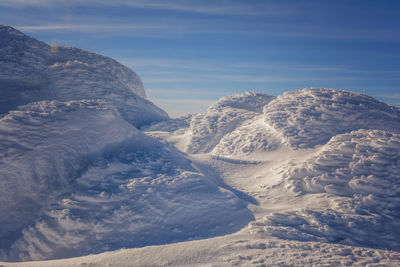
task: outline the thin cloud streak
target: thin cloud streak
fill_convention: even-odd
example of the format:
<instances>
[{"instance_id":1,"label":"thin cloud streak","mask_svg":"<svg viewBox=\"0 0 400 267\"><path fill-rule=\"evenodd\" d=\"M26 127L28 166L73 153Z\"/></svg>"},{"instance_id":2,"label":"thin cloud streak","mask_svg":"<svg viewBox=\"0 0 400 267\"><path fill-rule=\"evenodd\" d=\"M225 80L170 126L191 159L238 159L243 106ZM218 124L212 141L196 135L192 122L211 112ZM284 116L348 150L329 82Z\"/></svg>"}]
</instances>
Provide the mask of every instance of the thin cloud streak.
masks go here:
<instances>
[{"instance_id":1,"label":"thin cloud streak","mask_svg":"<svg viewBox=\"0 0 400 267\"><path fill-rule=\"evenodd\" d=\"M53 31L64 30L80 32L99 32L119 30L127 30L134 31L141 30L139 31L146 30L163 30L171 26L155 25L148 25L144 24L140 25L136 24L132 25L120 24L113 25L109 24L55 24L53 25L20 25L15 26L18 30L30 32L41 31Z\"/></svg>"},{"instance_id":2,"label":"thin cloud streak","mask_svg":"<svg viewBox=\"0 0 400 267\"><path fill-rule=\"evenodd\" d=\"M232 71L245 70L254 70L254 69L266 71L271 70L282 70L298 72L314 72L337 73L347 73L371 75L372 74L389 75L393 75L400 78L400 70L369 70L355 69L350 66L340 66L318 65L299 65L275 63L267 64L260 62L228 62L225 64L220 64L219 62L207 61L199 61L175 59L147 59L139 58L137 59L133 58L131 59L121 59L118 61L135 69L151 67L161 68L166 68L169 75L170 74L179 74L183 73L176 70L172 71L171 69L195 70L215 72L223 72L227 73ZM152 71L144 71L141 73L148 74L152 74ZM161 72L156 73L161 75Z\"/></svg>"},{"instance_id":3,"label":"thin cloud streak","mask_svg":"<svg viewBox=\"0 0 400 267\"><path fill-rule=\"evenodd\" d=\"M359 81L376 80L376 78L366 77L321 77L317 76L311 77L302 77L280 76L248 75L222 74L199 74L192 77L178 78L180 77L159 77L155 78L149 77L142 77L146 82L151 84L164 83L196 82L225 81L235 82L258 83L274 83L283 82L287 83L296 82L304 82L327 81ZM394 77L393 79L387 78L383 78L379 80L396 80Z\"/></svg>"},{"instance_id":4,"label":"thin cloud streak","mask_svg":"<svg viewBox=\"0 0 400 267\"><path fill-rule=\"evenodd\" d=\"M0 0L0 6L11 7L45 7L68 6L86 6L97 7L101 6L105 7L109 6L116 7L126 7L142 9L150 9L174 11L196 13L214 15L263 15L267 14L274 15L288 15L292 12L287 9L282 9L278 6L269 5L267 10L265 5L256 7L241 3L239 4L233 1L219 3L214 1L200 3L197 1L173 1L137 0L115 0L111 1L107 0L88 0L84 1L72 0L68 1L64 0Z\"/></svg>"}]
</instances>

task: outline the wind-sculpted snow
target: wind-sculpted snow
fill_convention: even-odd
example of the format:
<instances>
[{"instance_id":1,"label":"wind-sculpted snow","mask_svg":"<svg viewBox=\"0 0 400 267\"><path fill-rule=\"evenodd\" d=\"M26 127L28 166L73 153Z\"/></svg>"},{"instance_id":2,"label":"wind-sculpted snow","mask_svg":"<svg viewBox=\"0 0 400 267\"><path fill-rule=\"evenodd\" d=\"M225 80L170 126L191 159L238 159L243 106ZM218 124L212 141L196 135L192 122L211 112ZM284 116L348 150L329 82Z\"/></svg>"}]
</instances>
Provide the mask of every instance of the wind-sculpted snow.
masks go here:
<instances>
[{"instance_id":1,"label":"wind-sculpted snow","mask_svg":"<svg viewBox=\"0 0 400 267\"><path fill-rule=\"evenodd\" d=\"M276 131L266 124L262 115L245 122L230 133L226 134L220 141L216 147L212 150L212 154L219 156L232 158L237 157L242 157L257 152L273 151L279 147L282 143L282 141Z\"/></svg>"},{"instance_id":2,"label":"wind-sculpted snow","mask_svg":"<svg viewBox=\"0 0 400 267\"><path fill-rule=\"evenodd\" d=\"M0 120L0 244L1 248L7 247L19 235L22 229L33 222L40 212L55 195L62 194L66 189L88 165L92 158L96 158L106 149L136 135L138 131L125 121L120 118L118 112L102 101L74 101L65 103L54 101L44 101L21 107L19 111L14 111Z\"/></svg>"},{"instance_id":3,"label":"wind-sculpted snow","mask_svg":"<svg viewBox=\"0 0 400 267\"><path fill-rule=\"evenodd\" d=\"M141 79L131 70L110 58L76 48L50 45L29 37L10 27L0 25L0 114L4 114L10 110L14 110L18 106L41 100L53 100L66 101L88 99L101 99L114 105L125 119L137 127L154 121L158 121L168 118L167 114L147 100Z\"/></svg>"},{"instance_id":4,"label":"wind-sculpted snow","mask_svg":"<svg viewBox=\"0 0 400 267\"><path fill-rule=\"evenodd\" d=\"M400 246L400 134L379 130L361 130L336 136L320 149L317 154L300 164L284 168L282 176L284 180L284 184L289 190L303 194L325 194L327 199L332 198L331 208L324 210L306 208L290 212L273 214L265 219L265 230L273 235L285 238L301 240L316 240L328 242L338 242L353 245L383 248L395 248Z\"/></svg>"},{"instance_id":5,"label":"wind-sculpted snow","mask_svg":"<svg viewBox=\"0 0 400 267\"><path fill-rule=\"evenodd\" d=\"M228 134L234 130L245 121L253 118L260 114L264 105L268 104L275 97L264 94L247 92L246 93L222 98L209 108L206 112L195 115L192 118L188 132L189 138L188 144L186 151L190 153L201 153L210 152L226 134Z\"/></svg>"},{"instance_id":6,"label":"wind-sculpted snow","mask_svg":"<svg viewBox=\"0 0 400 267\"><path fill-rule=\"evenodd\" d=\"M399 109L378 101L365 95L343 91L330 89L305 89L298 91L285 93L264 107L264 114L266 123L279 132L285 143L293 148L309 148L319 145L323 145L332 137L338 134L349 132L353 130L364 129L378 129L385 130L400 131L400 113Z\"/></svg>"},{"instance_id":7,"label":"wind-sculpted snow","mask_svg":"<svg viewBox=\"0 0 400 267\"><path fill-rule=\"evenodd\" d=\"M141 133L120 117L119 112L107 103L100 101L74 101L65 103L56 101L43 101L21 107L0 120L0 221L0 255L3 260L23 260L56 258L81 255L121 248L166 243L227 233L244 226L252 217L243 202L231 192L220 188L191 167L191 163L173 148Z\"/></svg>"}]
</instances>

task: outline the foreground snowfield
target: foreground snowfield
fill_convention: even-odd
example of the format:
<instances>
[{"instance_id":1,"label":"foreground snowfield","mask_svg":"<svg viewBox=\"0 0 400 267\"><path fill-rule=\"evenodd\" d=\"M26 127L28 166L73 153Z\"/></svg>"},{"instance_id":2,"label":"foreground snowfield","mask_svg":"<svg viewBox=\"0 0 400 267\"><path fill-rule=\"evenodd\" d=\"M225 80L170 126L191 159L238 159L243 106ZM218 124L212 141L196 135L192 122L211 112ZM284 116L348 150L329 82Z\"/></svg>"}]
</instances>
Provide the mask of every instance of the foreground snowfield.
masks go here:
<instances>
[{"instance_id":1,"label":"foreground snowfield","mask_svg":"<svg viewBox=\"0 0 400 267\"><path fill-rule=\"evenodd\" d=\"M176 119L168 119L166 114L147 100L139 76L111 59L74 48L51 46L24 35L10 27L0 25L1 59L0 91L3 103L0 118L0 261L0 266L297 266L400 266L400 110L365 95L332 89L305 89L283 94L277 97L251 92L222 98L205 112Z\"/></svg>"}]
</instances>

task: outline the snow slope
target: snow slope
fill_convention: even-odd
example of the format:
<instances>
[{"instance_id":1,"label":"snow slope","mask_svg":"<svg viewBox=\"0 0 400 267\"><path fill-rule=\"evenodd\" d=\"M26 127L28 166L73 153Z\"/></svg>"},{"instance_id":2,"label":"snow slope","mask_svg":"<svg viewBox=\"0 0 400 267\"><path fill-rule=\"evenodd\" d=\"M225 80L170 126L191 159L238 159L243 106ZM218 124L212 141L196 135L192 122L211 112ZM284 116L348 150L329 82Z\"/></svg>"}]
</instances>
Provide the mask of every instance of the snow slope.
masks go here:
<instances>
[{"instance_id":1,"label":"snow slope","mask_svg":"<svg viewBox=\"0 0 400 267\"><path fill-rule=\"evenodd\" d=\"M85 101L66 102L44 101L24 106L4 117L0 121L1 166L0 170L1 236L1 255L3 260L19 260L59 258L81 255L113 249L158 244L225 234L241 228L253 218L244 203L230 191L221 188L191 166L191 162L173 148L141 133L120 117L116 110L103 101Z\"/></svg>"},{"instance_id":2,"label":"snow slope","mask_svg":"<svg viewBox=\"0 0 400 267\"><path fill-rule=\"evenodd\" d=\"M74 101L70 102L44 101L24 106L0 119L0 178L0 215L0 232L1 248L8 247L21 234L21 230L33 223L47 203L53 200L54 195L62 194L80 173L85 170L92 159L98 157L109 147L119 144L129 138L133 137L138 131L120 117L116 110L100 101Z\"/></svg>"},{"instance_id":3,"label":"snow slope","mask_svg":"<svg viewBox=\"0 0 400 267\"><path fill-rule=\"evenodd\" d=\"M56 100L60 101L83 100L94 100L99 99L109 102L116 107L123 117L135 126L139 126L155 121L165 120L168 116L166 113L147 100L141 79L131 70L112 59L93 53L76 48L50 45L27 36L9 26L0 25L0 65L1 69L0 76L0 114L4 114L20 105L42 100Z\"/></svg>"}]
</instances>

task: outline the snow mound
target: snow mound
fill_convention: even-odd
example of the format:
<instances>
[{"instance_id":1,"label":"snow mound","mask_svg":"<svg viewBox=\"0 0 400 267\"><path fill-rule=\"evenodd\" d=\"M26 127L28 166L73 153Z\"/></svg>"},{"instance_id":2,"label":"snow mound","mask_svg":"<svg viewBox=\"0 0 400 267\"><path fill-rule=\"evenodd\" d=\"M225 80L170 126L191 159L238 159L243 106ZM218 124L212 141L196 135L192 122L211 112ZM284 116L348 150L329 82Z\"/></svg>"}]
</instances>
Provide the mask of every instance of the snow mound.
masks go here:
<instances>
[{"instance_id":1,"label":"snow mound","mask_svg":"<svg viewBox=\"0 0 400 267\"><path fill-rule=\"evenodd\" d=\"M53 100L66 101L88 99L100 99L112 103L124 118L134 125L139 126L150 122L164 120L169 116L147 100L141 79L131 70L110 58L76 48L50 45L25 35L11 27L0 25L0 88L0 114L4 114L20 105L42 100Z\"/></svg>"},{"instance_id":2,"label":"snow mound","mask_svg":"<svg viewBox=\"0 0 400 267\"><path fill-rule=\"evenodd\" d=\"M262 115L245 122L233 131L224 136L211 152L214 155L229 158L241 158L259 152L271 151L275 150L282 145L282 141L277 132L266 124Z\"/></svg>"},{"instance_id":3,"label":"snow mound","mask_svg":"<svg viewBox=\"0 0 400 267\"><path fill-rule=\"evenodd\" d=\"M309 148L324 144L332 137L338 134L349 132L360 129L378 129L400 132L400 113L399 109L378 101L368 96L360 94L337 90L336 89L305 89L298 91L285 93L264 107L264 115L266 123L276 130L290 147L295 148Z\"/></svg>"},{"instance_id":4,"label":"snow mound","mask_svg":"<svg viewBox=\"0 0 400 267\"><path fill-rule=\"evenodd\" d=\"M292 191L302 194L324 194L333 201L329 210L306 209L283 213L277 213L267 217L265 227L267 232L279 237L300 240L315 240L329 242L338 242L351 245L384 248L395 248L400 246L400 134L379 130L360 130L349 133L335 136L313 156L304 162L290 167L285 167L282 174L286 188Z\"/></svg>"},{"instance_id":5,"label":"snow mound","mask_svg":"<svg viewBox=\"0 0 400 267\"><path fill-rule=\"evenodd\" d=\"M122 118L114 107L103 101L84 100L71 102L43 101L23 106L0 119L0 259L5 260L33 260L69 257L128 247L133 247L174 242L225 234L239 229L248 223L253 217L244 202L230 191L220 188L201 173L193 169L190 161L172 147L143 134Z\"/></svg>"},{"instance_id":6,"label":"snow mound","mask_svg":"<svg viewBox=\"0 0 400 267\"><path fill-rule=\"evenodd\" d=\"M90 164L90 159L98 156L108 147L119 143L135 135L139 132L125 121L121 119L117 111L100 101L74 101L66 103L55 101L44 101L21 107L20 110L11 112L0 120L0 215L0 246L4 247L18 236L20 231L34 220L40 211L50 200L55 191L61 192Z\"/></svg>"},{"instance_id":7,"label":"snow mound","mask_svg":"<svg viewBox=\"0 0 400 267\"><path fill-rule=\"evenodd\" d=\"M220 141L224 136L234 130L245 121L254 118L262 112L262 108L271 101L275 97L265 94L248 92L246 93L222 98L213 105L205 112L193 116L187 133L189 138L186 152L191 153L203 153L210 152Z\"/></svg>"}]
</instances>

